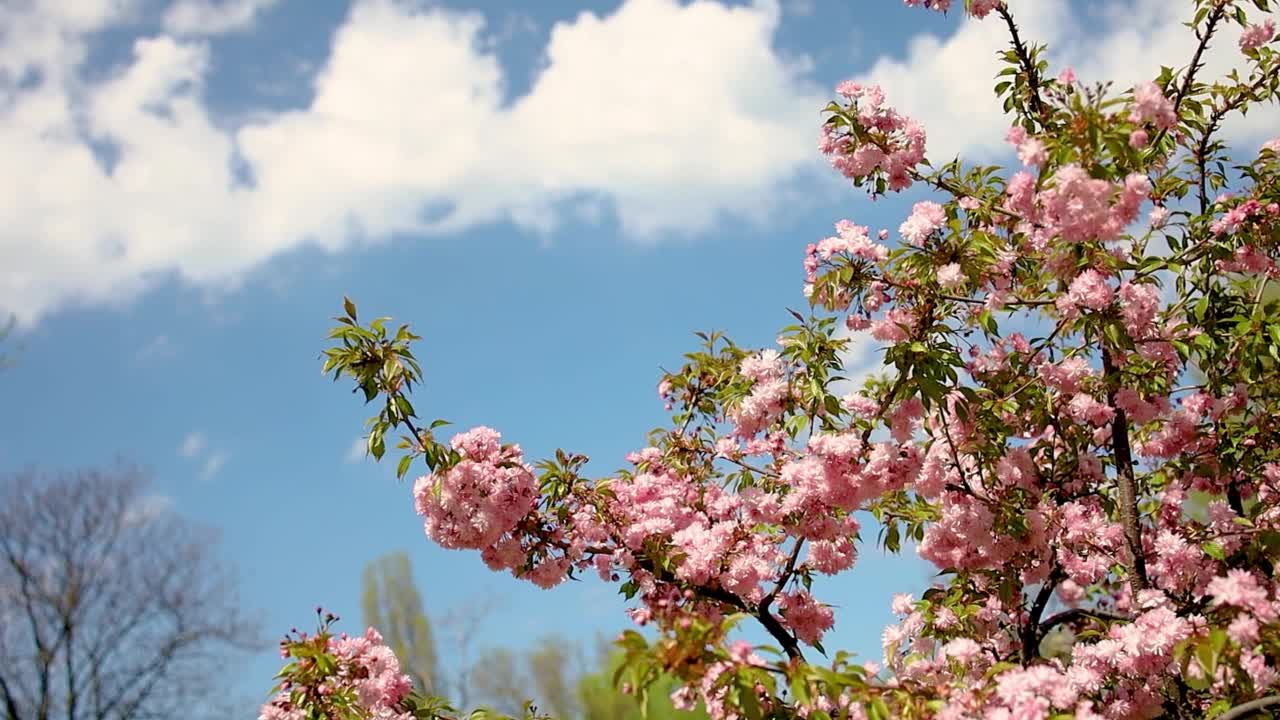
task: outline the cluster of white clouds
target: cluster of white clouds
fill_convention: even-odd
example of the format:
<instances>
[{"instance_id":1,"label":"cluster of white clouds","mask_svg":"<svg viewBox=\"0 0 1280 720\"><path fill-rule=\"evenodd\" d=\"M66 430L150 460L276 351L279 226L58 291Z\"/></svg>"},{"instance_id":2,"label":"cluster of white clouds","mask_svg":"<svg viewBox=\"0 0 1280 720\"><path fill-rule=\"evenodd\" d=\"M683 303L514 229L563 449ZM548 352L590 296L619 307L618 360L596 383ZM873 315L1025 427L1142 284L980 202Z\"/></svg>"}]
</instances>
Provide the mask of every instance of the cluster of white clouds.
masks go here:
<instances>
[{"instance_id":1,"label":"cluster of white clouds","mask_svg":"<svg viewBox=\"0 0 1280 720\"><path fill-rule=\"evenodd\" d=\"M0 305L27 323L60 306L127 301L165 273L205 287L227 283L273 255L308 242L330 249L400 233L439 234L506 220L539 232L553 230L563 212L609 203L627 234L637 238L707 230L725 214L761 220L769 215L777 187L813 160L814 124L824 95L808 78L804 60L784 57L771 43L781 15L775 0L735 7L704 1L686 6L674 0L629 0L607 17L586 13L552 28L541 70L527 95L505 98L506 76L487 43L482 15L400 0L357 0L334 37L329 56L315 76L311 104L289 112L257 115L237 127L225 128L201 97L211 62L208 42L193 36L246 27L267 2L181 2L165 11L165 32L136 40L129 64L87 82L83 66L91 34L129 20L136 7L126 0L26 0L0 9L0 27L14 28L0 39L0 148L7 166L0 190ZM106 146L115 161L106 165L94 152Z\"/></svg>"},{"instance_id":2,"label":"cluster of white clouds","mask_svg":"<svg viewBox=\"0 0 1280 720\"><path fill-rule=\"evenodd\" d=\"M603 17L586 11L551 28L540 69L528 93L512 99L482 15L409 0L356 0L313 79L314 97L305 108L249 115L231 127L204 102L202 88L211 71L208 35L243 30L279 0L178 0L165 8L161 33L137 39L129 62L108 72L85 73L86 52L95 33L136 20L142 0L12 0L0 6L0 153L7 161L0 183L0 307L27 324L65 305L127 303L158 277L174 274L204 288L228 285L267 259L308 242L332 250L401 233L443 234L506 220L527 231L551 233L568 213L591 215L603 206L614 211L625 235L640 240L708 232L725 219L764 223L801 185L797 179L818 166L815 129L829 92L815 83L810 60L778 51L774 38L784 15L777 0L731 5L715 0L626 0ZM1007 41L999 22L960 20L954 35L914 37L903 57L878 59L863 75L887 88L890 101L927 123L934 159L961 152L995 156L1007 122L991 97L996 53ZM1083 79L1118 79L1122 85L1155 76L1158 62L1185 57L1193 40L1180 23L1191 3L1137 0L1110 3L1094 17L1078 17L1068 0L1013 1L1027 37L1051 43L1055 62L1074 65ZM1238 129L1247 136L1275 126L1275 113L1257 113ZM1235 48L1225 36L1214 61L1220 69Z\"/></svg>"},{"instance_id":3,"label":"cluster of white clouds","mask_svg":"<svg viewBox=\"0 0 1280 720\"><path fill-rule=\"evenodd\" d=\"M199 468L198 475L201 480L208 481L218 474L230 458L229 452L222 450L210 449L207 436L203 432L194 431L185 436L177 451L180 456L190 461L198 463Z\"/></svg>"},{"instance_id":4,"label":"cluster of white clouds","mask_svg":"<svg viewBox=\"0 0 1280 720\"><path fill-rule=\"evenodd\" d=\"M182 0L169 6L163 18L163 26L170 32L183 35L211 35L245 29L251 26L258 14L276 4L280 0Z\"/></svg>"},{"instance_id":5,"label":"cluster of white clouds","mask_svg":"<svg viewBox=\"0 0 1280 720\"><path fill-rule=\"evenodd\" d=\"M1010 125L993 93L997 73L1005 66L997 54L1009 46L1008 29L994 14L983 21L968 21L946 39L925 33L911 40L905 58L879 58L861 78L884 86L889 103L923 122L929 133L929 157L937 164L958 155L972 159L993 160L1006 152L1003 130ZM1190 20L1195 6L1188 0L1109 0L1086 5L1065 0L1014 0L1009 3L1024 42L1047 45L1051 76L1070 66L1082 83L1113 82L1113 92L1124 92L1138 83L1156 79L1162 64L1180 68L1190 61L1198 40L1184 24ZM1207 65L1200 78L1209 82L1244 64L1238 48L1239 28L1224 24L1206 54ZM1251 153L1264 140L1280 131L1280 114L1272 107L1233 120L1226 130L1232 139L1251 145L1245 149Z\"/></svg>"}]
</instances>

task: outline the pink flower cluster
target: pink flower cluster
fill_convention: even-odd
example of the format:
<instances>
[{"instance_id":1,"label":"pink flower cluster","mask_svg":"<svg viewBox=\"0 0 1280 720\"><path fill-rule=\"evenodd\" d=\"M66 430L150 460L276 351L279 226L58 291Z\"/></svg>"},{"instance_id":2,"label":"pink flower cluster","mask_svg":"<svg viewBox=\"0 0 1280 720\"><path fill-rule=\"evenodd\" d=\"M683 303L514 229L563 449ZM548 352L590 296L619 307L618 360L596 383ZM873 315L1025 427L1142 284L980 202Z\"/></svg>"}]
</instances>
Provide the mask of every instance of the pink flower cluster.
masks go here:
<instances>
[{"instance_id":1,"label":"pink flower cluster","mask_svg":"<svg viewBox=\"0 0 1280 720\"><path fill-rule=\"evenodd\" d=\"M760 354L743 360L740 371L743 376L753 382L752 391L730 413L730 419L735 425L735 435L744 438L752 438L770 425L782 412L790 391L779 354L773 350L767 350Z\"/></svg>"},{"instance_id":2,"label":"pink flower cluster","mask_svg":"<svg viewBox=\"0 0 1280 720\"><path fill-rule=\"evenodd\" d=\"M383 644L383 637L371 626L362 637L341 636L328 638L327 651L336 661L336 671L316 689L321 696L330 696L351 693L359 709L372 720L412 720L412 713L400 711L399 704L412 689L412 682L409 676L403 673L397 658L390 648ZM295 705L289 689L285 689L260 708L259 720L304 720L307 716L304 710Z\"/></svg>"},{"instance_id":3,"label":"pink flower cluster","mask_svg":"<svg viewBox=\"0 0 1280 720\"><path fill-rule=\"evenodd\" d=\"M1042 140L1028 135L1025 129L1020 126L1012 126L1006 135L1006 140L1015 146L1020 161L1023 165L1039 167L1047 161L1047 148Z\"/></svg>"},{"instance_id":4,"label":"pink flower cluster","mask_svg":"<svg viewBox=\"0 0 1280 720\"><path fill-rule=\"evenodd\" d=\"M969 8L969 14L980 19L985 17L993 11L1004 6L1004 0L973 0ZM904 4L908 7L922 7L944 13L948 11L952 4L952 0L904 0Z\"/></svg>"},{"instance_id":5,"label":"pink flower cluster","mask_svg":"<svg viewBox=\"0 0 1280 720\"><path fill-rule=\"evenodd\" d=\"M442 546L451 549L490 549L513 530L534 509L538 498L538 488L531 469L523 463L523 455L518 445L502 447L499 433L487 427L479 427L453 437L451 445L461 456L461 460L444 472L421 477L414 484L415 509L423 518L427 535Z\"/></svg>"},{"instance_id":6,"label":"pink flower cluster","mask_svg":"<svg viewBox=\"0 0 1280 720\"><path fill-rule=\"evenodd\" d=\"M914 204L911 215L900 225L899 231L906 240L912 245L918 247L922 246L929 235L942 228L946 220L946 215L943 206L938 203L930 201L922 201Z\"/></svg>"},{"instance_id":7,"label":"pink flower cluster","mask_svg":"<svg viewBox=\"0 0 1280 720\"><path fill-rule=\"evenodd\" d=\"M883 173L889 189L897 191L904 190L913 183L909 172L925 158L926 133L919 123L886 106L883 90L877 85L866 86L846 80L837 86L837 92L851 102L851 115L863 130L870 134L870 141L860 142L851 134L837 134L830 123L824 125L820 150L830 157L832 165L847 177L856 180Z\"/></svg>"},{"instance_id":8,"label":"pink flower cluster","mask_svg":"<svg viewBox=\"0 0 1280 720\"><path fill-rule=\"evenodd\" d=\"M1239 38L1239 45L1242 51L1249 51L1256 50L1272 40L1276 33L1275 21L1269 18L1260 23L1247 26Z\"/></svg>"},{"instance_id":9,"label":"pink flower cluster","mask_svg":"<svg viewBox=\"0 0 1280 720\"><path fill-rule=\"evenodd\" d=\"M1057 169L1053 177L1053 186L1033 197L1020 195L1032 189L1018 186L1019 197L1014 196L1014 183L1010 184L1011 208L1024 210L1028 220L1044 226L1046 235L1059 237L1070 242L1081 242L1089 240L1113 240L1120 237L1128 225L1136 220L1143 201L1147 199L1151 191L1150 182L1144 174L1131 174L1119 188L1107 180L1091 177L1081 166L1070 164Z\"/></svg>"},{"instance_id":10,"label":"pink flower cluster","mask_svg":"<svg viewBox=\"0 0 1280 720\"><path fill-rule=\"evenodd\" d=\"M1161 88L1154 81L1138 84L1134 89L1134 106L1130 116L1130 121L1136 123L1151 121L1160 129L1168 130L1174 128L1177 123L1177 118L1174 112L1173 102L1165 96Z\"/></svg>"},{"instance_id":11,"label":"pink flower cluster","mask_svg":"<svg viewBox=\"0 0 1280 720\"><path fill-rule=\"evenodd\" d=\"M824 633L832 627L834 618L832 610L815 599L806 591L801 590L783 595L778 603L786 624L792 629L801 641L811 644L818 643Z\"/></svg>"}]
</instances>

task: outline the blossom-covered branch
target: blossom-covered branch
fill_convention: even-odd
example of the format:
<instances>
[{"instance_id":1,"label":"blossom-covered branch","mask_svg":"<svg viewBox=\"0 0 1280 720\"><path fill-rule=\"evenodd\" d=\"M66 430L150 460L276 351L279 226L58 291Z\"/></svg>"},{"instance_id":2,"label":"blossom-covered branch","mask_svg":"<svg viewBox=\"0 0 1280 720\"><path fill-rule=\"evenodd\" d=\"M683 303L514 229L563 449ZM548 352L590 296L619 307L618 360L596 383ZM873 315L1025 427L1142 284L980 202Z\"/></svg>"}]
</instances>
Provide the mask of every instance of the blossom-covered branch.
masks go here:
<instances>
[{"instance_id":1,"label":"blossom-covered branch","mask_svg":"<svg viewBox=\"0 0 1280 720\"><path fill-rule=\"evenodd\" d=\"M1229 171L1221 128L1228 118L1280 100L1280 65L1270 0L1187 0L1196 47L1186 66L1126 88L1081 81L1069 67L1050 73L1046 49L1026 41L1001 0L967 0L964 23L998 15L1011 35L996 94L1009 114L1013 167L928 164L926 128L889 105L890 90L850 81L838 85L818 142L834 169L873 196L913 188L928 190L895 230L845 220L804 251L804 293L811 305L767 348L741 348L720 333L699 333L702 344L657 385L672 420L606 478L583 477L584 456L564 451L535 465L491 428L477 427L441 442L432 435L444 422L420 422L408 395L422 380L406 326L391 334L380 319L362 326L349 300L324 369L351 380L380 411L369 422L369 452L381 457L386 436L403 428L401 477L421 458L428 471L413 483L414 502L429 538L447 548L478 551L486 565L549 588L586 571L618 585L635 623L657 629L656 637L628 631L619 641L627 657L618 679L641 694L663 673L682 680L677 706L703 705L718 718L1130 718L1226 716L1265 706L1280 677L1280 589L1271 573L1280 556L1280 301L1267 291L1280 268L1280 139L1246 149ZM855 569L865 512L875 519L882 546L897 553L908 542L939 571L936 582L918 597L901 595L892 604L901 621L883 631L883 658L859 661L835 651L823 665L808 662L836 621L822 579ZM855 389L844 387L844 354L854 338L883 348L884 374ZM1238 71L1209 83L1201 77L1209 41L1232 23L1240 28ZM752 647L733 635L740 621L757 621L779 646ZM947 12L951 0L907 0L906 4Z\"/></svg>"}]
</instances>

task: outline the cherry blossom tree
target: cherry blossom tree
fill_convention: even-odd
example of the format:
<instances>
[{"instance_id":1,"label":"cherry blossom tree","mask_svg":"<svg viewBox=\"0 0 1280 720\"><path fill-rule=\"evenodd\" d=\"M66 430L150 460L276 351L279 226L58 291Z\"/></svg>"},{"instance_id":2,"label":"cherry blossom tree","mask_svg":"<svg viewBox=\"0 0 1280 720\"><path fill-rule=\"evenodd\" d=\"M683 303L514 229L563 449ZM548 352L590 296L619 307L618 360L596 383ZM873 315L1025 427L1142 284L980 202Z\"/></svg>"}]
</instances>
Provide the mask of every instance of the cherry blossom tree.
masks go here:
<instances>
[{"instance_id":1,"label":"cherry blossom tree","mask_svg":"<svg viewBox=\"0 0 1280 720\"><path fill-rule=\"evenodd\" d=\"M380 411L369 421L368 450L378 458L398 430L401 478L421 459L428 471L412 488L428 537L445 548L477 551L486 565L549 588L579 573L596 572L634 603L628 615L657 634L623 633L620 684L641 696L665 672L682 682L672 697L678 707L704 706L714 718L1220 718L1279 711L1280 587L1273 575L1280 550L1280 308L1271 290L1280 256L1280 140L1232 149L1223 136L1224 123L1280 99L1274 20L1269 0L1190 0L1185 2L1195 53L1134 87L1084 83L1026 38L1003 0L906 0L906 4L1005 26L1010 40L995 93L1009 117L1014 168L929 162L927 129L889 105L893 89L842 82L821 126L820 147L835 169L873 197L910 188L929 192L894 231L838 220L832 236L808 246L802 262L811 311L780 331L775 348L744 348L715 332L657 385L672 421L606 479L583 477L584 456L564 451L536 464L487 426L436 440L442 421L420 422L409 396L422 377L407 325L390 332L383 317L363 326L348 299L324 370L350 379ZM901 621L883 631L883 662L861 662L821 644L836 619L823 578L857 570L861 512L871 513L890 552L909 541L937 570L937 582L920 596L898 595L891 606ZM886 376L844 393L842 350L863 335L882 345ZM1207 78L1205 52L1237 32L1238 71ZM732 631L748 621L762 627L774 643L755 648ZM298 690L284 701L306 716Z\"/></svg>"}]
</instances>

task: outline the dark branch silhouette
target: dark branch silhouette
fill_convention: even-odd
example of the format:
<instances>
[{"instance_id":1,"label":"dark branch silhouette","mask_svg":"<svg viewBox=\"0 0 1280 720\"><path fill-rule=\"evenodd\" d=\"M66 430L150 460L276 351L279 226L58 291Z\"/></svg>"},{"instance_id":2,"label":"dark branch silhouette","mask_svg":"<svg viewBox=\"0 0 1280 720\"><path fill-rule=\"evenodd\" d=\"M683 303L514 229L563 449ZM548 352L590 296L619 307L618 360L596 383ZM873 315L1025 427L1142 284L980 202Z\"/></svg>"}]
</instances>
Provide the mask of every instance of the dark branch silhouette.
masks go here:
<instances>
[{"instance_id":1,"label":"dark branch silhouette","mask_svg":"<svg viewBox=\"0 0 1280 720\"><path fill-rule=\"evenodd\" d=\"M31 471L0 477L0 698L6 720L141 720L221 713L228 654L261 647L257 630L240 616L234 584L215 559L216 536L182 519L146 491L146 478L138 469L122 466L104 471L92 470L51 475Z\"/></svg>"}]
</instances>

